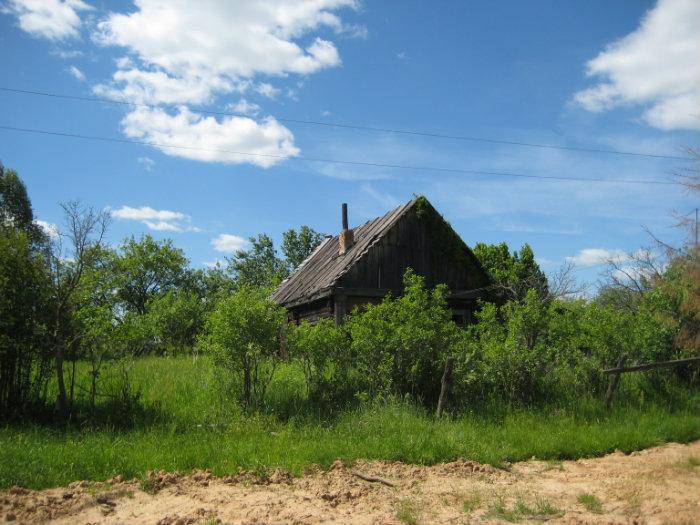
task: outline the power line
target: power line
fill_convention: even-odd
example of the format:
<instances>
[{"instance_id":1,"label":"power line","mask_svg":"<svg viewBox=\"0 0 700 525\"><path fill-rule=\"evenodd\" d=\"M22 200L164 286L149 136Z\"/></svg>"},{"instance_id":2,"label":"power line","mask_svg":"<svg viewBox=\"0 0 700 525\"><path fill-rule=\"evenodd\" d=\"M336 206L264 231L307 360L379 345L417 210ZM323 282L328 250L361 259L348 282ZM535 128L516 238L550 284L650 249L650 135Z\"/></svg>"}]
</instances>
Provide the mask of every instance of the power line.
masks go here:
<instances>
[{"instance_id":1,"label":"power line","mask_svg":"<svg viewBox=\"0 0 700 525\"><path fill-rule=\"evenodd\" d=\"M482 137L444 134L425 131L389 128L326 122L280 117L274 117L278 121L283 122L364 131L378 132L435 138L517 146L561 150L652 158L679 160L688 160L688 157L609 149L586 147L566 146ZM42 91L17 89L0 86L0 91L19 94L40 96L79 101L104 103L142 108L153 108L157 106L147 104L106 98L71 95ZM187 108L194 113L207 115L228 116L245 116L239 113L221 111L198 108ZM167 107L174 107L174 104L163 104Z\"/></svg>"},{"instance_id":2,"label":"power line","mask_svg":"<svg viewBox=\"0 0 700 525\"><path fill-rule=\"evenodd\" d=\"M565 177L489 171L438 167L394 164L374 162L295 156L248 152L160 143L156 142L78 134L66 132L17 127L0 125L0 130L12 131L77 139L150 146L154 147L222 153L253 157L303 161L356 166L398 169L417 171L428 171L446 173L465 174L552 180L571 182L589 182L623 184L675 185L674 182L654 180L640 180L630 179L618 180L598 178L570 177Z\"/></svg>"}]
</instances>

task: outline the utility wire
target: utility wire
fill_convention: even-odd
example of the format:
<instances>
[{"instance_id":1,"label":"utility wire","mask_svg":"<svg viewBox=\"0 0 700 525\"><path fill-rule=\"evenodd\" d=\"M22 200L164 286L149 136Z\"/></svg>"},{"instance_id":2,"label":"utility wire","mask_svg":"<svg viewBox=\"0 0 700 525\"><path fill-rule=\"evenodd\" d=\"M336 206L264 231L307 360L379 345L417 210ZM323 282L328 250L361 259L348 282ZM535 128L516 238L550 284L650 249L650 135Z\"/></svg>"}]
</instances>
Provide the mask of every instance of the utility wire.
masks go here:
<instances>
[{"instance_id":1,"label":"utility wire","mask_svg":"<svg viewBox=\"0 0 700 525\"><path fill-rule=\"evenodd\" d=\"M669 181L624 179L620 180L598 178L568 177L524 174L507 172L500 172L441 167L408 165L361 161L271 154L249 152L169 144L156 142L78 134L74 133L0 125L0 130L54 136L77 139L150 146L154 147L186 150L214 152L253 157L303 161L334 164L422 171L428 171L446 173L465 174L552 180L572 182L590 182L624 184L676 185Z\"/></svg>"},{"instance_id":2,"label":"utility wire","mask_svg":"<svg viewBox=\"0 0 700 525\"><path fill-rule=\"evenodd\" d=\"M549 149L620 155L651 158L681 160L688 160L688 157L619 150L585 147L567 146L496 139L483 137L443 134L424 131L388 128L336 123L279 117L275 117L278 121L282 122L366 131L408 135L435 138L529 147ZM0 86L0 91L19 94L41 96L62 99L113 104L141 108L154 108L154 105L99 97L92 97L62 94L50 92L18 89ZM200 114L224 116L245 116L239 113L235 113L197 108L188 108L191 112ZM174 107L174 104L163 104L167 107Z\"/></svg>"}]
</instances>

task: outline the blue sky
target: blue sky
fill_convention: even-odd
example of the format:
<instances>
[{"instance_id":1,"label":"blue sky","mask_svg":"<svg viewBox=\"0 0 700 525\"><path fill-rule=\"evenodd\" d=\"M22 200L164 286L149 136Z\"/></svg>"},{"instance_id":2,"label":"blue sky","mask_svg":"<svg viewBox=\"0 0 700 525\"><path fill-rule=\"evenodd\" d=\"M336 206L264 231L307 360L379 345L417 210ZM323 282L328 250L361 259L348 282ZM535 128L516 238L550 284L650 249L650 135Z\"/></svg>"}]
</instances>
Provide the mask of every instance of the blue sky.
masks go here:
<instances>
[{"instance_id":1,"label":"blue sky","mask_svg":"<svg viewBox=\"0 0 700 525\"><path fill-rule=\"evenodd\" d=\"M0 87L130 101L139 107L0 92L0 125L183 146L179 149L48 136L0 129L0 161L18 171L28 185L38 219L61 226L60 202L73 199L113 211L110 241L144 233L173 238L197 267L223 257L250 236L265 231L278 240L285 229L305 224L328 234L340 230L340 202L349 203L351 224L359 224L418 194L425 194L468 243L505 241L514 248L529 242L547 272L570 258L582 280L596 281L604 259L651 244L644 227L673 242L681 240L670 213L694 210L698 199L674 185L624 184L624 179L664 181L689 164L682 160L543 148L312 125L284 119L347 124L578 148L607 149L674 156L700 144L700 5L696 0L628 1L443 2L437 5L417 1L383 2L344 0L183 1L0 0ZM611 183L534 179L310 162L299 157L560 177L610 179ZM202 115L198 108L232 114Z\"/></svg>"}]
</instances>

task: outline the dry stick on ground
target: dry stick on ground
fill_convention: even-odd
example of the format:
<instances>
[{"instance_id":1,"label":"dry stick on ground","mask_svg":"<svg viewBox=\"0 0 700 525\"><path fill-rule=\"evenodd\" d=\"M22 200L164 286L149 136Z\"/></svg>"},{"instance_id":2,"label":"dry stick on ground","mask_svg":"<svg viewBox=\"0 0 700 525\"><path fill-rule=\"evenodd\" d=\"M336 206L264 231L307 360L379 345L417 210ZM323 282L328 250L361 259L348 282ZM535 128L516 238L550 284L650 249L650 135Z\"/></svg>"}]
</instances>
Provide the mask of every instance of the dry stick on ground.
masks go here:
<instances>
[{"instance_id":1,"label":"dry stick on ground","mask_svg":"<svg viewBox=\"0 0 700 525\"><path fill-rule=\"evenodd\" d=\"M390 487L396 487L395 483L394 483L383 478L371 475L364 474L360 472L353 470L349 470L348 472L353 475L362 479L369 482L378 482L386 485Z\"/></svg>"}]
</instances>

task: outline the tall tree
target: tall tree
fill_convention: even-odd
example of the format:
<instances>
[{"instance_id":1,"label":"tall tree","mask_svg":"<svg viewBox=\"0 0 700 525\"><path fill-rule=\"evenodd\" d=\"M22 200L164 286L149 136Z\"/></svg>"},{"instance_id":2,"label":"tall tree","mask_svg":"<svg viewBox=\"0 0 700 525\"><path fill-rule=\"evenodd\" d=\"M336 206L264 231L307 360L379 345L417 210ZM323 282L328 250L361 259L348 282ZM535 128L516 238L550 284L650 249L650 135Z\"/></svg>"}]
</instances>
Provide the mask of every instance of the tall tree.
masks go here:
<instances>
[{"instance_id":1,"label":"tall tree","mask_svg":"<svg viewBox=\"0 0 700 525\"><path fill-rule=\"evenodd\" d=\"M37 242L43 239L43 235L41 229L35 224L33 211L26 187L24 183L15 171L11 169L6 169L0 162L0 225L12 226L26 232L31 242Z\"/></svg>"},{"instance_id":2,"label":"tall tree","mask_svg":"<svg viewBox=\"0 0 700 525\"><path fill-rule=\"evenodd\" d=\"M64 212L65 230L51 244L49 262L52 296L51 301L52 317L49 337L53 348L57 386L56 414L58 419L65 420L69 415L69 406L64 374L64 364L68 350L76 341L72 327L73 315L81 288L90 269L100 262L105 252L103 243L109 222L109 215L103 211L98 211L77 201L61 204Z\"/></svg>"},{"instance_id":3,"label":"tall tree","mask_svg":"<svg viewBox=\"0 0 700 525\"><path fill-rule=\"evenodd\" d=\"M294 271L313 251L319 245L323 239L324 235L314 230L308 226L302 225L298 232L294 229L289 229L283 233L283 239L281 249L286 259L287 267L290 272Z\"/></svg>"},{"instance_id":4,"label":"tall tree","mask_svg":"<svg viewBox=\"0 0 700 525\"><path fill-rule=\"evenodd\" d=\"M267 234L260 234L249 239L251 246L248 250L238 250L229 260L229 269L234 275L237 285L245 285L257 287L271 287L275 286L288 275L284 262L277 255L272 239Z\"/></svg>"},{"instance_id":5,"label":"tall tree","mask_svg":"<svg viewBox=\"0 0 700 525\"><path fill-rule=\"evenodd\" d=\"M533 249L527 244L523 245L520 251L515 251L511 253L507 244L504 242L499 244L489 245L482 243L476 244L473 251L480 261L484 268L489 274L495 286L497 295L502 299L522 302L530 289L534 289L539 297L543 299L547 298L549 294L547 279L535 259Z\"/></svg>"},{"instance_id":6,"label":"tall tree","mask_svg":"<svg viewBox=\"0 0 700 525\"><path fill-rule=\"evenodd\" d=\"M183 251L175 247L170 239L162 241L156 241L151 235L146 235L137 240L133 237L126 239L121 246L120 253L114 260L117 294L127 310L135 312L142 315L146 314L148 302L161 293L178 288L187 279L186 268L188 261Z\"/></svg>"}]
</instances>

